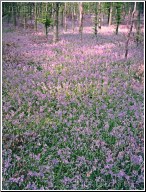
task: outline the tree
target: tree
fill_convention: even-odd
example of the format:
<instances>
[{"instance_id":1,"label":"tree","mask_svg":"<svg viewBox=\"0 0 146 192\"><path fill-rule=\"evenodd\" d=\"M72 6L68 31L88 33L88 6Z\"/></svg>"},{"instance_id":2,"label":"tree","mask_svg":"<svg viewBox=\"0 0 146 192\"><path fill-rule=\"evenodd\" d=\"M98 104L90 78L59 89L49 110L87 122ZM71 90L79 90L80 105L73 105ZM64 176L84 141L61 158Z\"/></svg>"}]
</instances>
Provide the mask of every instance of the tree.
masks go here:
<instances>
[{"instance_id":1,"label":"tree","mask_svg":"<svg viewBox=\"0 0 146 192\"><path fill-rule=\"evenodd\" d=\"M132 13L131 24L129 32L127 36L127 40L125 46L125 58L127 58L128 54L128 46L130 38L131 33L133 28L134 20L134 15L136 11L136 3L135 1L133 12Z\"/></svg>"},{"instance_id":2,"label":"tree","mask_svg":"<svg viewBox=\"0 0 146 192\"><path fill-rule=\"evenodd\" d=\"M24 23L24 29L26 29L26 20L27 22L26 17L26 3L24 3L23 6L23 11Z\"/></svg>"},{"instance_id":3,"label":"tree","mask_svg":"<svg viewBox=\"0 0 146 192\"><path fill-rule=\"evenodd\" d=\"M94 20L94 33L97 38L97 32L98 18L98 10L97 12L98 8L97 10L98 3L96 1L95 4L95 11L94 15L95 13Z\"/></svg>"},{"instance_id":4,"label":"tree","mask_svg":"<svg viewBox=\"0 0 146 192\"><path fill-rule=\"evenodd\" d=\"M101 29L101 2L98 2L98 13L99 11L98 18L98 28Z\"/></svg>"},{"instance_id":5,"label":"tree","mask_svg":"<svg viewBox=\"0 0 146 192\"><path fill-rule=\"evenodd\" d=\"M118 33L118 31L121 19L121 3L120 2L116 2L116 36Z\"/></svg>"},{"instance_id":6,"label":"tree","mask_svg":"<svg viewBox=\"0 0 146 192\"><path fill-rule=\"evenodd\" d=\"M79 31L81 39L82 40L83 26L83 2L79 2Z\"/></svg>"},{"instance_id":7,"label":"tree","mask_svg":"<svg viewBox=\"0 0 146 192\"><path fill-rule=\"evenodd\" d=\"M64 24L64 6L62 4L60 12L60 24L63 28Z\"/></svg>"},{"instance_id":8,"label":"tree","mask_svg":"<svg viewBox=\"0 0 146 192\"><path fill-rule=\"evenodd\" d=\"M137 46L138 46L140 38L140 22L141 8L141 2L138 2L138 8L137 21L137 26L136 30L137 30L136 34L136 38Z\"/></svg>"},{"instance_id":9,"label":"tree","mask_svg":"<svg viewBox=\"0 0 146 192\"><path fill-rule=\"evenodd\" d=\"M59 12L59 3L57 2L55 3L54 4L54 29L53 42L55 43L59 40L58 33L58 26Z\"/></svg>"},{"instance_id":10,"label":"tree","mask_svg":"<svg viewBox=\"0 0 146 192\"><path fill-rule=\"evenodd\" d=\"M35 31L37 31L37 3L35 1L35 12L34 10L35 16Z\"/></svg>"},{"instance_id":11,"label":"tree","mask_svg":"<svg viewBox=\"0 0 146 192\"><path fill-rule=\"evenodd\" d=\"M65 1L65 8L64 13L65 11L64 20L64 28L66 33L67 29L67 3Z\"/></svg>"},{"instance_id":12,"label":"tree","mask_svg":"<svg viewBox=\"0 0 146 192\"><path fill-rule=\"evenodd\" d=\"M111 1L110 5L109 18L109 22L108 20L109 27L112 23L112 15L113 7L113 3Z\"/></svg>"},{"instance_id":13,"label":"tree","mask_svg":"<svg viewBox=\"0 0 146 192\"><path fill-rule=\"evenodd\" d=\"M73 2L72 7L72 29L74 33L75 23L75 4Z\"/></svg>"}]
</instances>

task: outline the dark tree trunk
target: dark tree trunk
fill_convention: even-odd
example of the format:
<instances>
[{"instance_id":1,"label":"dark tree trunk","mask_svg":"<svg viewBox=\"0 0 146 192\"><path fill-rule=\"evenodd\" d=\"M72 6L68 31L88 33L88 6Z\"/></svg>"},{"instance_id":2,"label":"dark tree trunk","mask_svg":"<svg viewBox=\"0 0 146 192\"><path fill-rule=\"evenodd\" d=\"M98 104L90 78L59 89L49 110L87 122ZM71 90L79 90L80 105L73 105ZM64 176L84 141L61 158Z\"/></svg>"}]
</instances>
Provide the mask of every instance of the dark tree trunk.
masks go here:
<instances>
[{"instance_id":1,"label":"dark tree trunk","mask_svg":"<svg viewBox=\"0 0 146 192\"><path fill-rule=\"evenodd\" d=\"M45 9L46 13L46 21L47 23L48 15L48 3L46 3L46 11ZM48 35L48 30L47 32L48 27L46 23L45 28L46 38Z\"/></svg>"},{"instance_id":2,"label":"dark tree trunk","mask_svg":"<svg viewBox=\"0 0 146 192\"><path fill-rule=\"evenodd\" d=\"M98 2L98 7L99 5L98 12L99 12L98 17L98 28L101 29L101 2Z\"/></svg>"},{"instance_id":3,"label":"dark tree trunk","mask_svg":"<svg viewBox=\"0 0 146 192\"><path fill-rule=\"evenodd\" d=\"M63 7L60 14L61 16L60 24L63 28L64 24L64 10Z\"/></svg>"},{"instance_id":4,"label":"dark tree trunk","mask_svg":"<svg viewBox=\"0 0 146 192\"><path fill-rule=\"evenodd\" d=\"M137 22L137 30L136 37L137 47L139 45L140 35L140 3L138 3L138 9Z\"/></svg>"},{"instance_id":5,"label":"dark tree trunk","mask_svg":"<svg viewBox=\"0 0 146 192\"><path fill-rule=\"evenodd\" d=\"M98 9L97 5L98 7L98 2L95 2L95 12L94 25L94 33L97 38L97 33L98 31L97 32L98 20L98 14L97 7Z\"/></svg>"},{"instance_id":6,"label":"dark tree trunk","mask_svg":"<svg viewBox=\"0 0 146 192\"><path fill-rule=\"evenodd\" d=\"M37 31L37 3L35 1L35 31Z\"/></svg>"},{"instance_id":7,"label":"dark tree trunk","mask_svg":"<svg viewBox=\"0 0 146 192\"><path fill-rule=\"evenodd\" d=\"M121 12L120 9L120 5L118 1L116 4L116 15L117 13L116 18L116 23L117 21L116 30L116 36L118 33L118 31L120 23L121 15L120 16Z\"/></svg>"},{"instance_id":8,"label":"dark tree trunk","mask_svg":"<svg viewBox=\"0 0 146 192\"><path fill-rule=\"evenodd\" d=\"M125 47L125 58L127 58L128 54L128 46L130 38L131 33L133 28L134 20L134 16L136 9L136 3L135 1L134 8L132 13L132 17L131 24L129 32L127 36L127 39Z\"/></svg>"}]
</instances>

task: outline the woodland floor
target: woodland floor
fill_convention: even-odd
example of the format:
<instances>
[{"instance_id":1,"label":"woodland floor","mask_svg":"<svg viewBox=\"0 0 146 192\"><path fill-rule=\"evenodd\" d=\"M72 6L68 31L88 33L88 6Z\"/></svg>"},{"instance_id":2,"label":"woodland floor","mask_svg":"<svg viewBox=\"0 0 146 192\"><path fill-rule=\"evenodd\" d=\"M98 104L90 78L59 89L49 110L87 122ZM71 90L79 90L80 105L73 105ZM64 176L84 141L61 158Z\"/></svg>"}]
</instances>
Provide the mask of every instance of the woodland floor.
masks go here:
<instances>
[{"instance_id":1,"label":"woodland floor","mask_svg":"<svg viewBox=\"0 0 146 192\"><path fill-rule=\"evenodd\" d=\"M104 26L98 31L97 40L93 34L93 29L86 21L83 33L83 39L81 42L77 26L74 33L70 27L66 33L60 28L59 35L60 39L58 43L52 44L52 32L50 31L47 38L45 37L44 30L40 24L37 33L32 29L24 30L21 26L14 30L12 26L3 22L3 30L2 45L3 51L2 66L3 106L3 189L8 190L26 189L28 190L39 189L52 190L78 189L86 190L111 189L144 189L144 168L143 164L144 154L144 136L143 115L144 105L143 72L144 55L143 48L143 33L141 36L141 43L137 46L132 34L129 47L129 52L127 60L124 59L125 49L125 43L128 30L126 25L120 25L119 34L115 36L115 26Z\"/></svg>"}]
</instances>

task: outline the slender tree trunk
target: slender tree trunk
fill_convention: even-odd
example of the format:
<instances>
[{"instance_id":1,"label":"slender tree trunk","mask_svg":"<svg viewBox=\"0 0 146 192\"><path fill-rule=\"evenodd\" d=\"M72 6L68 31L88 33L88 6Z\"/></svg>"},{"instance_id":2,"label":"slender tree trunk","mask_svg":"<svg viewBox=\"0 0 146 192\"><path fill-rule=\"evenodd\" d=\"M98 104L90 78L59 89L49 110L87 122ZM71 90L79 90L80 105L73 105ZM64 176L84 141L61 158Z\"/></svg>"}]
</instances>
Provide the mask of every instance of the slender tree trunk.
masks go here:
<instances>
[{"instance_id":1,"label":"slender tree trunk","mask_svg":"<svg viewBox=\"0 0 146 192\"><path fill-rule=\"evenodd\" d=\"M54 31L53 42L55 43L59 40L58 33L58 21L59 17L58 19L59 13L59 3L55 2L57 3L54 3L54 7L55 11L54 16Z\"/></svg>"},{"instance_id":2,"label":"slender tree trunk","mask_svg":"<svg viewBox=\"0 0 146 192\"><path fill-rule=\"evenodd\" d=\"M26 4L24 2L23 8L24 16L23 14L24 20L24 29L26 29Z\"/></svg>"},{"instance_id":3,"label":"slender tree trunk","mask_svg":"<svg viewBox=\"0 0 146 192\"><path fill-rule=\"evenodd\" d=\"M98 10L99 14L98 15L98 28L101 29L101 2L98 2L98 8L99 6Z\"/></svg>"},{"instance_id":4,"label":"slender tree trunk","mask_svg":"<svg viewBox=\"0 0 146 192\"><path fill-rule=\"evenodd\" d=\"M108 25L109 23L109 27L112 23L112 14L113 6L111 1L110 8L109 21Z\"/></svg>"},{"instance_id":5,"label":"slender tree trunk","mask_svg":"<svg viewBox=\"0 0 146 192\"><path fill-rule=\"evenodd\" d=\"M37 3L35 1L35 31L37 31Z\"/></svg>"},{"instance_id":6,"label":"slender tree trunk","mask_svg":"<svg viewBox=\"0 0 146 192\"><path fill-rule=\"evenodd\" d=\"M80 15L79 22L79 31L81 39L82 40L83 26L83 2L79 2L79 11Z\"/></svg>"},{"instance_id":7,"label":"slender tree trunk","mask_svg":"<svg viewBox=\"0 0 146 192\"><path fill-rule=\"evenodd\" d=\"M97 32L98 32L97 28L98 24L98 10L97 12L98 6L98 2L95 2L95 11L94 24L94 33L97 38Z\"/></svg>"},{"instance_id":8,"label":"slender tree trunk","mask_svg":"<svg viewBox=\"0 0 146 192\"><path fill-rule=\"evenodd\" d=\"M5 16L6 12L6 6L3 2L2 7L2 17Z\"/></svg>"},{"instance_id":9,"label":"slender tree trunk","mask_svg":"<svg viewBox=\"0 0 146 192\"><path fill-rule=\"evenodd\" d=\"M17 7L17 18L19 21L20 15L20 6L18 2Z\"/></svg>"},{"instance_id":10,"label":"slender tree trunk","mask_svg":"<svg viewBox=\"0 0 146 192\"><path fill-rule=\"evenodd\" d=\"M51 3L51 18L54 18L54 10L53 12L54 3Z\"/></svg>"},{"instance_id":11,"label":"slender tree trunk","mask_svg":"<svg viewBox=\"0 0 146 192\"><path fill-rule=\"evenodd\" d=\"M125 20L126 14L126 6L124 2L123 7L123 11L122 9L123 15L123 20Z\"/></svg>"},{"instance_id":12,"label":"slender tree trunk","mask_svg":"<svg viewBox=\"0 0 146 192\"><path fill-rule=\"evenodd\" d=\"M41 16L43 19L44 15L44 3L42 1L41 6L40 10L41 8Z\"/></svg>"},{"instance_id":13,"label":"slender tree trunk","mask_svg":"<svg viewBox=\"0 0 146 192\"><path fill-rule=\"evenodd\" d=\"M46 8L45 6L46 10L46 22L47 22L48 17L47 13L48 15L47 11L48 13L48 3L46 3ZM46 38L48 35L48 30L47 32L48 27L46 23L45 27Z\"/></svg>"},{"instance_id":14,"label":"slender tree trunk","mask_svg":"<svg viewBox=\"0 0 146 192\"><path fill-rule=\"evenodd\" d=\"M67 29L67 3L65 1L65 7L64 14L65 12L64 19L64 29L66 33Z\"/></svg>"},{"instance_id":15,"label":"slender tree trunk","mask_svg":"<svg viewBox=\"0 0 146 192\"><path fill-rule=\"evenodd\" d=\"M75 24L75 6L73 2L72 9L72 30L74 34Z\"/></svg>"},{"instance_id":16,"label":"slender tree trunk","mask_svg":"<svg viewBox=\"0 0 146 192\"><path fill-rule=\"evenodd\" d=\"M118 31L120 23L121 16L120 13L121 15L120 10L120 6L118 1L116 4L116 13L117 11L116 15L117 13L116 20L117 24L116 29L116 36L118 33Z\"/></svg>"},{"instance_id":17,"label":"slender tree trunk","mask_svg":"<svg viewBox=\"0 0 146 192\"><path fill-rule=\"evenodd\" d=\"M61 17L60 24L63 28L64 24L64 8L62 8L60 15Z\"/></svg>"},{"instance_id":18,"label":"slender tree trunk","mask_svg":"<svg viewBox=\"0 0 146 192\"><path fill-rule=\"evenodd\" d=\"M12 12L11 7L10 5L8 8L8 15L7 22L9 25L11 17L11 10Z\"/></svg>"},{"instance_id":19,"label":"slender tree trunk","mask_svg":"<svg viewBox=\"0 0 146 192\"><path fill-rule=\"evenodd\" d=\"M130 23L132 15L132 11L131 4L130 2L126 5L128 5L128 15L127 26L127 28Z\"/></svg>"},{"instance_id":20,"label":"slender tree trunk","mask_svg":"<svg viewBox=\"0 0 146 192\"><path fill-rule=\"evenodd\" d=\"M29 18L32 24L32 4L30 2L29 11Z\"/></svg>"},{"instance_id":21,"label":"slender tree trunk","mask_svg":"<svg viewBox=\"0 0 146 192\"><path fill-rule=\"evenodd\" d=\"M136 3L135 1L134 8L132 13L132 17L131 24L129 32L127 36L127 40L125 46L125 58L127 58L128 54L128 46L130 38L131 33L133 28L134 20L134 16L136 9Z\"/></svg>"},{"instance_id":22,"label":"slender tree trunk","mask_svg":"<svg viewBox=\"0 0 146 192\"><path fill-rule=\"evenodd\" d=\"M38 4L37 12L39 19L41 16L41 6L42 2L41 2L39 3Z\"/></svg>"},{"instance_id":23,"label":"slender tree trunk","mask_svg":"<svg viewBox=\"0 0 146 192\"><path fill-rule=\"evenodd\" d=\"M136 39L137 45L138 47L140 36L140 3L138 3L138 9L137 22L137 28Z\"/></svg>"},{"instance_id":24,"label":"slender tree trunk","mask_svg":"<svg viewBox=\"0 0 146 192\"><path fill-rule=\"evenodd\" d=\"M110 13L110 3L108 1L108 13L107 17L108 15L107 22L109 25Z\"/></svg>"}]
</instances>

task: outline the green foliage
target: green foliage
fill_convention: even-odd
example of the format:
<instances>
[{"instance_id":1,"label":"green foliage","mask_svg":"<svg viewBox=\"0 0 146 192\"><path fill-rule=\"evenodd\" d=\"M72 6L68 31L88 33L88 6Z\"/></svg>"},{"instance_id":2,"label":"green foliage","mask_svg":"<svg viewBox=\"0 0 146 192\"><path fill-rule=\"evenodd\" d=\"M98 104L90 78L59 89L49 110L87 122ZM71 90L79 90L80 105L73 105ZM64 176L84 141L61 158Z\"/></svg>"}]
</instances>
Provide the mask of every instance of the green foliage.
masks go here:
<instances>
[{"instance_id":1,"label":"green foliage","mask_svg":"<svg viewBox=\"0 0 146 192\"><path fill-rule=\"evenodd\" d=\"M37 66L37 70L40 71L44 70L43 69L41 66Z\"/></svg>"},{"instance_id":2,"label":"green foliage","mask_svg":"<svg viewBox=\"0 0 146 192\"><path fill-rule=\"evenodd\" d=\"M53 25L53 20L47 17L45 18L39 18L38 20L39 22L44 24L46 28L51 27L49 26Z\"/></svg>"}]
</instances>

